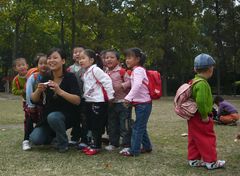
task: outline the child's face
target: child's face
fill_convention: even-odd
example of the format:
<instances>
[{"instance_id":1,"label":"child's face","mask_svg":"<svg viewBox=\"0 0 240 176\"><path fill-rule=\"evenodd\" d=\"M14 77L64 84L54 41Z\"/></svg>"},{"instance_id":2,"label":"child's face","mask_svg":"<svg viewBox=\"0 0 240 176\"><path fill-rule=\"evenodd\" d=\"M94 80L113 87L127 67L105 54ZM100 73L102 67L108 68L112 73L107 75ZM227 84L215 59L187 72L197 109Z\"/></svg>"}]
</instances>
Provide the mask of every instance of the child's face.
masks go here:
<instances>
[{"instance_id":1,"label":"child's face","mask_svg":"<svg viewBox=\"0 0 240 176\"><path fill-rule=\"evenodd\" d=\"M25 60L26 59L21 59L17 61L16 62L15 71L18 72L19 75L21 76L25 76L27 74L28 66Z\"/></svg>"},{"instance_id":2,"label":"child's face","mask_svg":"<svg viewBox=\"0 0 240 176\"><path fill-rule=\"evenodd\" d=\"M38 64L38 68L40 73L46 73L48 69L47 62L47 58L44 56L43 56L39 58Z\"/></svg>"},{"instance_id":3,"label":"child's face","mask_svg":"<svg viewBox=\"0 0 240 176\"><path fill-rule=\"evenodd\" d=\"M79 63L80 55L84 50L84 48L80 47L76 47L78 48L74 48L73 51L73 60L77 63Z\"/></svg>"},{"instance_id":4,"label":"child's face","mask_svg":"<svg viewBox=\"0 0 240 176\"><path fill-rule=\"evenodd\" d=\"M49 68L51 71L55 71L61 69L62 69L62 68L65 63L65 59L62 58L58 52L53 52L47 59L47 64Z\"/></svg>"},{"instance_id":5,"label":"child's face","mask_svg":"<svg viewBox=\"0 0 240 176\"><path fill-rule=\"evenodd\" d=\"M212 65L208 70L207 73L208 78L211 78L213 74L214 68Z\"/></svg>"},{"instance_id":6,"label":"child's face","mask_svg":"<svg viewBox=\"0 0 240 176\"><path fill-rule=\"evenodd\" d=\"M94 62L94 59L89 57L88 57L83 51L80 55L79 63L82 68L87 68L91 66Z\"/></svg>"},{"instance_id":7,"label":"child's face","mask_svg":"<svg viewBox=\"0 0 240 176\"><path fill-rule=\"evenodd\" d=\"M126 63L127 67L131 69L132 68L139 65L139 63L140 59L137 57L132 55L128 55L127 57L126 55Z\"/></svg>"},{"instance_id":8,"label":"child's face","mask_svg":"<svg viewBox=\"0 0 240 176\"><path fill-rule=\"evenodd\" d=\"M115 53L111 52L107 52L105 57L106 57L105 61L106 63L106 67L107 65L108 69L112 70L113 69L118 65L119 65L119 61L116 56Z\"/></svg>"}]
</instances>

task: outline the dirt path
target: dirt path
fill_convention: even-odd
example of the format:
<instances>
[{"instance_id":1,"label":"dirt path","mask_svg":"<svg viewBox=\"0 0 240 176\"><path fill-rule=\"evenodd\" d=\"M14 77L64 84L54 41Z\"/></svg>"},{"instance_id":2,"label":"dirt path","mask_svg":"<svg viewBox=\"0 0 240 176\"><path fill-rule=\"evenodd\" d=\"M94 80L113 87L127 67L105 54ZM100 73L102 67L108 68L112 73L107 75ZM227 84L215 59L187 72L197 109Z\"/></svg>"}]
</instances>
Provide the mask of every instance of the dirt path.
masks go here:
<instances>
[{"instance_id":1,"label":"dirt path","mask_svg":"<svg viewBox=\"0 0 240 176\"><path fill-rule=\"evenodd\" d=\"M22 98L19 96L15 96L11 94L0 92L0 100L19 100Z\"/></svg>"},{"instance_id":2,"label":"dirt path","mask_svg":"<svg viewBox=\"0 0 240 176\"><path fill-rule=\"evenodd\" d=\"M8 124L4 125L0 125L0 130L4 131L6 129L16 129L23 128L23 124Z\"/></svg>"}]
</instances>

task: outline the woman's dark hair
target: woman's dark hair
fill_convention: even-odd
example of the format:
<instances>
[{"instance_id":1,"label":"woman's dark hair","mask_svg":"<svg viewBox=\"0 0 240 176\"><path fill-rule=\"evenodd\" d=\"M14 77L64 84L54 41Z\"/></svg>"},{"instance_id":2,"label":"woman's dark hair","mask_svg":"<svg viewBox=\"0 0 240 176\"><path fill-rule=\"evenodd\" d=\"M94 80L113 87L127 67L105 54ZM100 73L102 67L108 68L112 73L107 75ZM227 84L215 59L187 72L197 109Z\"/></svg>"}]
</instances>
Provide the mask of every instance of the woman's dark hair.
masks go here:
<instances>
[{"instance_id":1,"label":"woman's dark hair","mask_svg":"<svg viewBox=\"0 0 240 176\"><path fill-rule=\"evenodd\" d=\"M115 57L116 55L117 60L120 60L120 55L116 50L112 49L107 49L109 50L105 50L105 54L109 52L114 53Z\"/></svg>"},{"instance_id":2,"label":"woman's dark hair","mask_svg":"<svg viewBox=\"0 0 240 176\"><path fill-rule=\"evenodd\" d=\"M221 102L225 100L220 96L215 96L214 101L215 104L219 104Z\"/></svg>"},{"instance_id":3,"label":"woman's dark hair","mask_svg":"<svg viewBox=\"0 0 240 176\"><path fill-rule=\"evenodd\" d=\"M124 51L124 55L125 57L127 56L131 56L138 57L139 59L139 65L142 66L143 66L146 60L146 56L142 51L140 48L130 48Z\"/></svg>"},{"instance_id":4,"label":"woman's dark hair","mask_svg":"<svg viewBox=\"0 0 240 176\"><path fill-rule=\"evenodd\" d=\"M42 53L37 53L35 57L34 58L33 63L33 67L36 67L38 64L40 58L43 57L47 57L46 54Z\"/></svg>"},{"instance_id":5,"label":"woman's dark hair","mask_svg":"<svg viewBox=\"0 0 240 176\"><path fill-rule=\"evenodd\" d=\"M93 58L94 60L93 64L96 64L99 68L103 69L103 63L101 59L99 54L94 51L90 49L86 49L83 51L85 55L86 54L89 58Z\"/></svg>"},{"instance_id":6,"label":"woman's dark hair","mask_svg":"<svg viewBox=\"0 0 240 176\"><path fill-rule=\"evenodd\" d=\"M60 54L59 55L61 56L61 58L66 60L67 59L66 54L62 49L58 48L53 48L49 50L47 54L47 59L52 53L56 52ZM67 73L66 72L65 63L63 66L63 74Z\"/></svg>"}]
</instances>

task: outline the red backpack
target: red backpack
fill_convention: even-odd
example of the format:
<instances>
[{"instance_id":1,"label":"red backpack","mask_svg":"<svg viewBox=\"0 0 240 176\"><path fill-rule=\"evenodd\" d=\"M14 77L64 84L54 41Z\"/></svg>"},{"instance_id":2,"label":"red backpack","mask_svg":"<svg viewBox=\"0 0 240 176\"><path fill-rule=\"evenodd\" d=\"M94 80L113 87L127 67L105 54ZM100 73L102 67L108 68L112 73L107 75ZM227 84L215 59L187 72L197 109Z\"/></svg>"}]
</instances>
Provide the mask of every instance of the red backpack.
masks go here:
<instances>
[{"instance_id":1,"label":"red backpack","mask_svg":"<svg viewBox=\"0 0 240 176\"><path fill-rule=\"evenodd\" d=\"M159 72L154 70L146 70L146 72L149 82L148 84L144 83L148 88L149 90L149 92L151 99L155 100L160 98L162 95L162 85L161 76Z\"/></svg>"}]
</instances>

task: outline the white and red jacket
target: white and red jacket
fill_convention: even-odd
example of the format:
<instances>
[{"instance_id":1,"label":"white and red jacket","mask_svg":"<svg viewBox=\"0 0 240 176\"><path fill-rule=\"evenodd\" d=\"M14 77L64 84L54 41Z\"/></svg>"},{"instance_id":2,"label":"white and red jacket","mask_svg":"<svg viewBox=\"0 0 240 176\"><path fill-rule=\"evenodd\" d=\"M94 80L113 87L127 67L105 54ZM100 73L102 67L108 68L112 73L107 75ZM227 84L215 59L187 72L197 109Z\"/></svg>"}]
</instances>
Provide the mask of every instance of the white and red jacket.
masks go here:
<instances>
[{"instance_id":1,"label":"white and red jacket","mask_svg":"<svg viewBox=\"0 0 240 176\"><path fill-rule=\"evenodd\" d=\"M83 97L85 98L86 102L105 102L103 92L101 86L102 85L106 91L108 96L109 101L110 100L114 98L114 92L112 84L112 81L108 74L107 74L102 70L95 64L91 66L90 66L83 75L82 78L82 79L84 83L83 90L84 92ZM100 82L101 85L98 84L97 81Z\"/></svg>"}]
</instances>

